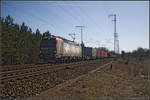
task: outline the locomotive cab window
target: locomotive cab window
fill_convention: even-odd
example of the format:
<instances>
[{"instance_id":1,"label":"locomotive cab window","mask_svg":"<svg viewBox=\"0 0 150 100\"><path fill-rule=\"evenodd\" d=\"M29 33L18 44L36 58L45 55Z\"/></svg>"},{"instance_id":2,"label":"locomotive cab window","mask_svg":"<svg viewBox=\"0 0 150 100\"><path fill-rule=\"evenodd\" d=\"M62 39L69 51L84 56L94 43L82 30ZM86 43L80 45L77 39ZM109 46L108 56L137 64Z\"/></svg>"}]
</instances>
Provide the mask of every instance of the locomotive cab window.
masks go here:
<instances>
[{"instance_id":1,"label":"locomotive cab window","mask_svg":"<svg viewBox=\"0 0 150 100\"><path fill-rule=\"evenodd\" d=\"M49 39L51 40L47 39L45 39L41 41L41 46L54 46L56 42L55 41L54 39Z\"/></svg>"}]
</instances>

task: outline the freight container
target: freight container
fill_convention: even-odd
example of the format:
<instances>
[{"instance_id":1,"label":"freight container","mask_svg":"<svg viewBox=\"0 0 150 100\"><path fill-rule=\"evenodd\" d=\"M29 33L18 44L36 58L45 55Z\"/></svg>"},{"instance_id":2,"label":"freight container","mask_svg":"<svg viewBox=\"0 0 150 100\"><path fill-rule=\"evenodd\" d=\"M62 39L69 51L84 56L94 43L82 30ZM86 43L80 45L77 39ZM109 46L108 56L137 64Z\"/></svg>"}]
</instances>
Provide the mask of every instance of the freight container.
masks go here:
<instances>
[{"instance_id":1,"label":"freight container","mask_svg":"<svg viewBox=\"0 0 150 100\"><path fill-rule=\"evenodd\" d=\"M84 59L88 60L86 59L92 59L92 48L90 47L84 47L84 52L83 50L84 54L83 52L84 56Z\"/></svg>"}]
</instances>

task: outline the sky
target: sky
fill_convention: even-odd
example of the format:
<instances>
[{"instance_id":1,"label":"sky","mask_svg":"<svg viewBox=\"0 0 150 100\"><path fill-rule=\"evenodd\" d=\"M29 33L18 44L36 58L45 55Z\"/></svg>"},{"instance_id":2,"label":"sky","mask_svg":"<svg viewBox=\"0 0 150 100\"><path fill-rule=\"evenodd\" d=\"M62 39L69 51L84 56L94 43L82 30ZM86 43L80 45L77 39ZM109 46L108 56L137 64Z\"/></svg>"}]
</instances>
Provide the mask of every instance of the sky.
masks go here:
<instances>
[{"instance_id":1,"label":"sky","mask_svg":"<svg viewBox=\"0 0 150 100\"><path fill-rule=\"evenodd\" d=\"M149 46L149 2L147 1L25 1L2 1L1 4L2 10L1 8L1 13L2 17L6 17L8 14L13 17L14 21L15 22L21 24L23 21L28 26L35 32L37 28L39 29L41 33L45 32L45 31L49 30L51 34L63 37L67 39L72 40L71 36L69 36L69 33L76 33L75 38L76 36L75 42L80 43L81 39L80 28L74 27L77 26L84 26L83 29L83 41L86 46L95 47L105 47L109 49L109 50L113 50L114 46L114 28L113 17L107 17L111 14L116 14L117 18L117 30L119 42L119 47L120 51L124 50L127 51L131 51L136 49L139 47L148 48Z\"/></svg>"}]
</instances>

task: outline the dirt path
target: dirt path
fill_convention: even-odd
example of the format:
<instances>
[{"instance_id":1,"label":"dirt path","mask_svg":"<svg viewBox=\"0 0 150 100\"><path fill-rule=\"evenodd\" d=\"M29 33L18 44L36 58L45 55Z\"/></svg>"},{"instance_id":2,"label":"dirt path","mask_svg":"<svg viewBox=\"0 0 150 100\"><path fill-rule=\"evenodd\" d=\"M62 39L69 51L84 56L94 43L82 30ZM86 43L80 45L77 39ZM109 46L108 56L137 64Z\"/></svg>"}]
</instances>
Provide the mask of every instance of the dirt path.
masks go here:
<instances>
[{"instance_id":1,"label":"dirt path","mask_svg":"<svg viewBox=\"0 0 150 100\"><path fill-rule=\"evenodd\" d=\"M109 69L110 64L105 64L104 66L96 69L92 71L87 74L83 75L72 80L70 80L62 84L60 84L55 87L43 92L40 94L32 98L86 98L90 99L103 98L143 98L148 98L148 89L147 91L148 85L147 80L143 78L137 77L132 78L128 75L122 71L113 71ZM103 69L101 68L106 68L104 67L108 67L108 69ZM117 63L115 64L114 62L113 66L117 65Z\"/></svg>"}]
</instances>

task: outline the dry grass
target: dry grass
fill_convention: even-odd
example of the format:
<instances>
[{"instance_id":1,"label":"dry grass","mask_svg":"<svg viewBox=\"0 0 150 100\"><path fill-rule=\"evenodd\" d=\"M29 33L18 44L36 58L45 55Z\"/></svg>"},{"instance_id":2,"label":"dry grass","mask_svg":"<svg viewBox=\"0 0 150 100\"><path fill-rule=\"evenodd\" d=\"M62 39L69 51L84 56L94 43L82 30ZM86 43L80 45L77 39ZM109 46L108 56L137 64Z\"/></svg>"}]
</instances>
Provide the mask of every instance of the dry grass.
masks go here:
<instances>
[{"instance_id":1,"label":"dry grass","mask_svg":"<svg viewBox=\"0 0 150 100\"><path fill-rule=\"evenodd\" d=\"M131 77L145 77L147 80L148 76L148 63L150 60L148 59L144 59L134 58L130 59L132 58L128 59L120 59L118 63L114 66L113 65L113 69L114 73L116 71L121 71L126 73Z\"/></svg>"},{"instance_id":2,"label":"dry grass","mask_svg":"<svg viewBox=\"0 0 150 100\"><path fill-rule=\"evenodd\" d=\"M148 98L148 80L143 77L138 77L142 75L146 76L147 74L147 72L145 68L148 68L144 65L147 65L147 61L135 62L136 60L132 59L134 60L130 61L127 65L123 60L119 60L118 63L113 64L113 66L112 70L108 70L110 69L104 71L98 70L95 72L88 74L82 76L75 79L71 80L67 83L63 84L61 84L47 91L45 91L39 95L33 98L86 98L90 99L103 98L127 98ZM142 69L143 70L141 74L139 74L140 69ZM135 76L134 74L136 74L136 78ZM135 66L132 65L136 64L135 65Z\"/></svg>"}]
</instances>

